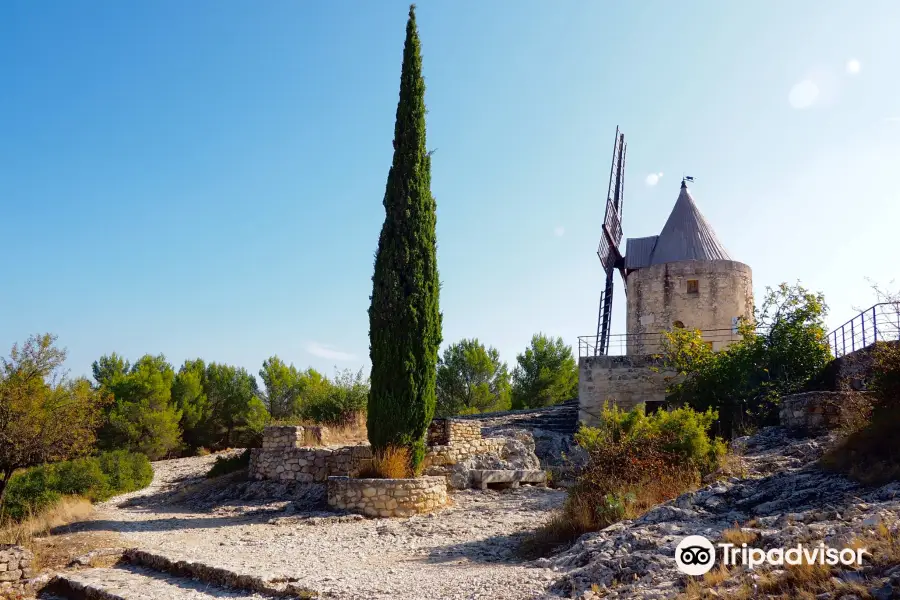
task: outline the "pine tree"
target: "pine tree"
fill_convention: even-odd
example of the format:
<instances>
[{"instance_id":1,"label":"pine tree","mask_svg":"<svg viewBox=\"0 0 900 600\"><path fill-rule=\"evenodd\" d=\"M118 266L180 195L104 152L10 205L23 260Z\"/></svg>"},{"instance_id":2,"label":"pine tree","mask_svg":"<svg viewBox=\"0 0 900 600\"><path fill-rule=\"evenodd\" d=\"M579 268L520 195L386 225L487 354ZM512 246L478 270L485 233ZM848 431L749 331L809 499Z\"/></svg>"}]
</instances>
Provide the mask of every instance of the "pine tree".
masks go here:
<instances>
[{"instance_id":1,"label":"pine tree","mask_svg":"<svg viewBox=\"0 0 900 600\"><path fill-rule=\"evenodd\" d=\"M419 40L415 17L415 5L411 5L407 24L398 108L396 115L393 162L388 176L383 203L387 214L380 234L376 257L370 310L370 355L372 366L367 422L369 439L375 450L393 446L410 448L413 468L419 465L424 454L424 436L435 410L435 385L438 348L441 341L441 315L439 311L439 284L436 260L436 206L430 190L430 154L426 151L425 90Z\"/></svg>"}]
</instances>

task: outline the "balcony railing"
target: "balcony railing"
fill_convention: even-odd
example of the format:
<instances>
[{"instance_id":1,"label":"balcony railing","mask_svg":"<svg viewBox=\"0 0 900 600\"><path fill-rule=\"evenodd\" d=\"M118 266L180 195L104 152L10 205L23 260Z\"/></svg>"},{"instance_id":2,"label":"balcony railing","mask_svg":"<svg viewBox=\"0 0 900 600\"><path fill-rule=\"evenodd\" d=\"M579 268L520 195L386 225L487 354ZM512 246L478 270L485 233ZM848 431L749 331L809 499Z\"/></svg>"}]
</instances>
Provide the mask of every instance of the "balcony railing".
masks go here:
<instances>
[{"instance_id":1,"label":"balcony railing","mask_svg":"<svg viewBox=\"0 0 900 600\"><path fill-rule=\"evenodd\" d=\"M878 341L895 341L900 339L900 306L893 303L879 303L865 310L828 334L828 341L836 358L871 345Z\"/></svg>"},{"instance_id":2,"label":"balcony railing","mask_svg":"<svg viewBox=\"0 0 900 600\"><path fill-rule=\"evenodd\" d=\"M610 335L606 355L647 354L652 354L662 351L665 331L641 334L624 334ZM714 350L718 350L730 343L742 339L736 328L721 329L701 330L701 334L705 342L711 343ZM578 336L578 344L579 358L599 356L598 347L598 340L596 335Z\"/></svg>"}]
</instances>

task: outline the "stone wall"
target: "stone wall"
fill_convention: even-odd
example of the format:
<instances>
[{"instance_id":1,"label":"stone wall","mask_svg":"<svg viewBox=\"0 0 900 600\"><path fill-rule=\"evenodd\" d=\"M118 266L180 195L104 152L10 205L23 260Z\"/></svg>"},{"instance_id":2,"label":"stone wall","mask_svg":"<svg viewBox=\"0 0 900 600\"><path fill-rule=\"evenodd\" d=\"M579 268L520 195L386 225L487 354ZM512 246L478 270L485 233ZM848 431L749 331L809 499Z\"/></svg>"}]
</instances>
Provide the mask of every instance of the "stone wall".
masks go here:
<instances>
[{"instance_id":1,"label":"stone wall","mask_svg":"<svg viewBox=\"0 0 900 600\"><path fill-rule=\"evenodd\" d=\"M427 436L427 446L442 446L482 439L481 426L480 422L468 420L446 419L435 419L429 426Z\"/></svg>"},{"instance_id":2,"label":"stone wall","mask_svg":"<svg viewBox=\"0 0 900 600\"><path fill-rule=\"evenodd\" d=\"M12 590L21 587L25 580L33 577L32 568L34 556L29 550L19 546L2 544L0 547L0 592Z\"/></svg>"},{"instance_id":3,"label":"stone wall","mask_svg":"<svg viewBox=\"0 0 900 600\"><path fill-rule=\"evenodd\" d=\"M660 332L673 329L676 322L690 329L723 331L705 336L713 344L713 350L720 350L741 337L731 333L733 317L751 317L753 312L752 275L750 267L737 261L679 261L656 265L631 272L627 278L627 355L651 354L659 352ZM688 287L688 280L697 281L697 290L693 294Z\"/></svg>"},{"instance_id":4,"label":"stone wall","mask_svg":"<svg viewBox=\"0 0 900 600\"><path fill-rule=\"evenodd\" d=\"M355 475L364 464L372 458L371 448L365 444L335 448L301 448L278 446L251 449L249 472L251 477L258 480L266 479L284 481L313 482L325 482L330 475Z\"/></svg>"},{"instance_id":5,"label":"stone wall","mask_svg":"<svg viewBox=\"0 0 900 600\"><path fill-rule=\"evenodd\" d=\"M423 468L451 466L462 461L471 456L482 454L497 454L504 447L506 440L502 438L486 438L462 442L457 441L450 445L439 445L427 447L423 461Z\"/></svg>"},{"instance_id":6,"label":"stone wall","mask_svg":"<svg viewBox=\"0 0 900 600\"><path fill-rule=\"evenodd\" d=\"M328 477L328 504L333 508L355 512L374 517L408 517L415 514L429 512L447 504L447 486L445 477L438 476L412 479L354 479L346 477Z\"/></svg>"},{"instance_id":7,"label":"stone wall","mask_svg":"<svg viewBox=\"0 0 900 600\"><path fill-rule=\"evenodd\" d=\"M308 447L315 445L328 445L328 428L323 426L269 426L264 428L263 435L262 448L267 449L294 448Z\"/></svg>"},{"instance_id":8,"label":"stone wall","mask_svg":"<svg viewBox=\"0 0 900 600\"><path fill-rule=\"evenodd\" d=\"M782 398L779 410L779 419L782 426L791 430L810 431L835 429L862 412L867 410L869 406L869 401L865 393L849 391L812 391L795 394L787 395Z\"/></svg>"},{"instance_id":9,"label":"stone wall","mask_svg":"<svg viewBox=\"0 0 900 600\"><path fill-rule=\"evenodd\" d=\"M579 405L579 420L590 427L597 424L605 401L628 411L641 403L665 402L667 384L664 378L675 373L652 370L661 367L662 361L651 356L597 356L579 358L579 379L578 383Z\"/></svg>"}]
</instances>

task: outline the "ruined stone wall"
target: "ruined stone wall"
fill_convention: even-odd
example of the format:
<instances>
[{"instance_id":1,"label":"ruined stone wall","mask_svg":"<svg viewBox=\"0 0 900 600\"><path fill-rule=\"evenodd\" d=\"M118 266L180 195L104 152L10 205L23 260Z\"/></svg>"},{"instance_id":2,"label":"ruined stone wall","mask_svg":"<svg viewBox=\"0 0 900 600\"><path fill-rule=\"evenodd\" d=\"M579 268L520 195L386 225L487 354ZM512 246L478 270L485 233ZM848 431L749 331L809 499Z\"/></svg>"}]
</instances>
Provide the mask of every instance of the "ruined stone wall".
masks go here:
<instances>
[{"instance_id":1,"label":"ruined stone wall","mask_svg":"<svg viewBox=\"0 0 900 600\"><path fill-rule=\"evenodd\" d=\"M660 332L673 329L677 321L687 329L724 330L704 337L713 343L713 350L720 350L740 337L727 331L732 329L734 317L751 317L753 312L752 273L749 266L734 261L679 261L652 266L632 272L627 276L627 332L629 336L626 351L629 355L652 354L659 351ZM690 280L697 281L697 293L689 292L688 284Z\"/></svg>"},{"instance_id":2,"label":"ruined stone wall","mask_svg":"<svg viewBox=\"0 0 900 600\"><path fill-rule=\"evenodd\" d=\"M502 438L486 438L462 442L458 441L448 445L427 446L423 462L423 468L450 466L462 461L471 456L482 454L498 454L504 446L506 440Z\"/></svg>"},{"instance_id":3,"label":"ruined stone wall","mask_svg":"<svg viewBox=\"0 0 900 600\"><path fill-rule=\"evenodd\" d=\"M665 377L675 374L663 371L655 372L654 368L660 369L662 362L653 356L643 356L610 356L582 357L579 361L579 380L578 384L579 404L579 421L589 426L595 426L599 421L597 415L601 414L603 405L607 400L625 410L629 410L642 403L665 401L666 385Z\"/></svg>"},{"instance_id":4,"label":"ruined stone wall","mask_svg":"<svg viewBox=\"0 0 900 600\"><path fill-rule=\"evenodd\" d=\"M292 448L298 448L316 445L327 445L329 433L327 427L323 426L269 426L264 428L262 444L262 448L267 449Z\"/></svg>"},{"instance_id":5,"label":"ruined stone wall","mask_svg":"<svg viewBox=\"0 0 900 600\"><path fill-rule=\"evenodd\" d=\"M839 428L849 419L858 418L859 413L870 407L868 395L864 392L846 391L813 391L787 395L782 398L779 410L779 418L781 426L793 430L808 431L827 430Z\"/></svg>"},{"instance_id":6,"label":"ruined stone wall","mask_svg":"<svg viewBox=\"0 0 900 600\"><path fill-rule=\"evenodd\" d=\"M33 576L32 569L34 557L30 551L20 546L2 544L0 547L0 592L11 591L16 590L22 586L23 582Z\"/></svg>"},{"instance_id":7,"label":"ruined stone wall","mask_svg":"<svg viewBox=\"0 0 900 600\"><path fill-rule=\"evenodd\" d=\"M329 477L328 482L328 504L333 508L355 512L374 517L408 517L414 514L428 512L447 504L447 486L445 477L436 476L411 479L353 479L346 477Z\"/></svg>"},{"instance_id":8,"label":"ruined stone wall","mask_svg":"<svg viewBox=\"0 0 900 600\"><path fill-rule=\"evenodd\" d=\"M429 426L427 434L427 445L431 446L448 445L459 443L463 443L482 439L481 426L480 422L468 420L460 420L452 419L435 419Z\"/></svg>"},{"instance_id":9,"label":"ruined stone wall","mask_svg":"<svg viewBox=\"0 0 900 600\"><path fill-rule=\"evenodd\" d=\"M331 475L355 475L366 462L372 458L371 449L367 444L334 448L298 448L281 446L251 449L249 472L251 477L258 480L266 479L271 480L307 482L324 482Z\"/></svg>"},{"instance_id":10,"label":"ruined stone wall","mask_svg":"<svg viewBox=\"0 0 900 600\"><path fill-rule=\"evenodd\" d=\"M373 456L369 444L331 448L301 447L310 428L298 427L270 426L263 431L263 448L251 449L249 472L252 478L282 481L315 482L324 482L331 476L354 476ZM428 431L428 442L422 468L451 466L473 455L497 453L504 447L505 440L498 438L482 439L481 422L468 420L442 419L433 422Z\"/></svg>"}]
</instances>

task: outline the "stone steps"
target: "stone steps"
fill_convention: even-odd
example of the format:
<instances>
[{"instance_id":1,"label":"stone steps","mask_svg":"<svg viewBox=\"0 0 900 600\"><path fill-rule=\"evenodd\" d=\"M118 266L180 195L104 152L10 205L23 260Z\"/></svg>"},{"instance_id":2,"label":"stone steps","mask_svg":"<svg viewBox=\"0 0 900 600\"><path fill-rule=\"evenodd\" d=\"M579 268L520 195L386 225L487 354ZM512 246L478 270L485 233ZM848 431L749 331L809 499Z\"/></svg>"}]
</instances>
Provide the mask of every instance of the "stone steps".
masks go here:
<instances>
[{"instance_id":1,"label":"stone steps","mask_svg":"<svg viewBox=\"0 0 900 600\"><path fill-rule=\"evenodd\" d=\"M97 568L71 572L57 575L40 595L42 599L58 598L70 600L209 600L226 598L236 600L263 600L265 596L255 593L221 587L133 565L122 565L110 568Z\"/></svg>"},{"instance_id":2,"label":"stone steps","mask_svg":"<svg viewBox=\"0 0 900 600\"><path fill-rule=\"evenodd\" d=\"M137 549L125 550L121 563L109 568L98 568L63 572L56 575L41 592L39 598L46 600L208 600L215 598L226 598L238 600L260 600L273 597L303 599L317 597L317 593L285 580L269 580L256 574L242 574L194 562L177 560L161 555Z\"/></svg>"}]
</instances>

